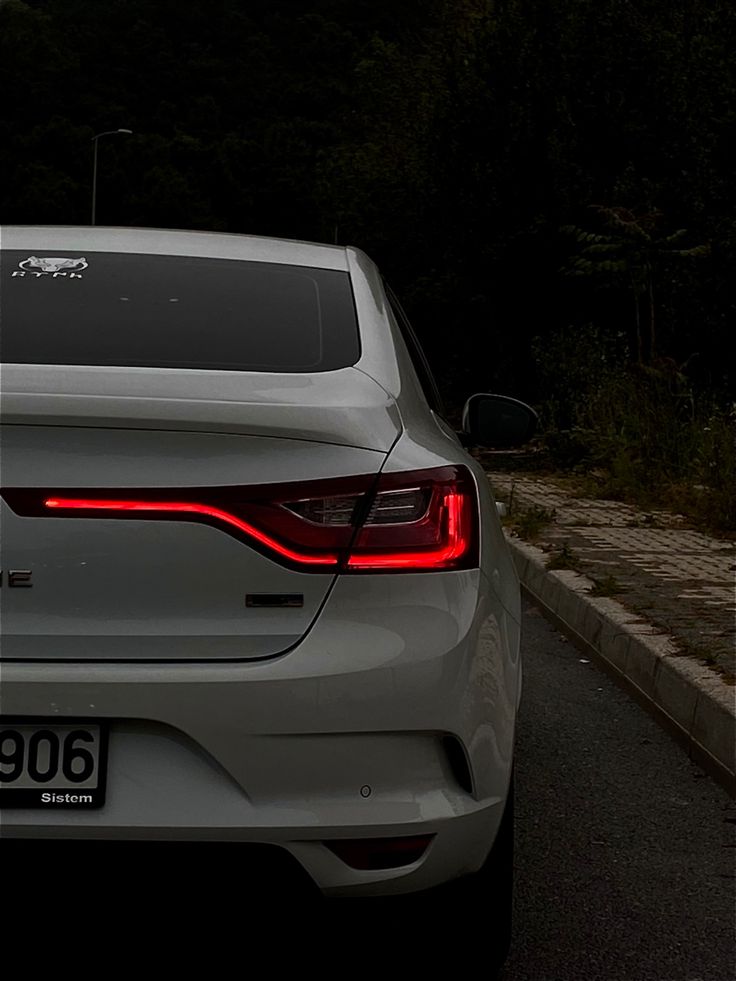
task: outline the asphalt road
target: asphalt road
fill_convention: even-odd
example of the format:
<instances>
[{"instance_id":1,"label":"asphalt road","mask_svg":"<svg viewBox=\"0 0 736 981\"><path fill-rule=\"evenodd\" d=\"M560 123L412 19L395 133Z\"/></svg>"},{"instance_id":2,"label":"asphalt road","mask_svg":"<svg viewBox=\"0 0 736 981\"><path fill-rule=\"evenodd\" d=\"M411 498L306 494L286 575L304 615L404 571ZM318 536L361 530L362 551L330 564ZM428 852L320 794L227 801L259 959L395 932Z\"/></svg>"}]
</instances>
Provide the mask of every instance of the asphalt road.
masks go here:
<instances>
[{"instance_id":1,"label":"asphalt road","mask_svg":"<svg viewBox=\"0 0 736 981\"><path fill-rule=\"evenodd\" d=\"M503 981L728 981L736 978L736 805L604 674L558 635L531 606L527 611L524 638L526 682L518 743L516 881L514 942ZM54 850L24 854L7 849L3 845L0 912L3 943L32 953L30 962L96 966L104 977L121 973L126 964L155 968L216 978L314 973L331 976L485 977L486 926L469 926L462 909L434 900L412 899L397 905L366 903L325 904L272 877L273 890L265 897L247 867L234 861L192 865L187 845L165 866L154 845L147 861L121 864L103 845L91 862L60 861ZM476 895L477 910L483 911L483 895Z\"/></svg>"},{"instance_id":2,"label":"asphalt road","mask_svg":"<svg viewBox=\"0 0 736 981\"><path fill-rule=\"evenodd\" d=\"M516 785L516 880L514 940L502 981L734 981L736 977L736 804L599 668L550 627L533 606L524 609L525 692L518 738ZM483 975L483 937L463 928L463 911L415 901L397 922L377 912L370 917L371 929L353 919L348 935L355 949L370 934L365 956L379 970L404 950L407 965L431 977L467 973Z\"/></svg>"},{"instance_id":3,"label":"asphalt road","mask_svg":"<svg viewBox=\"0 0 736 981\"><path fill-rule=\"evenodd\" d=\"M526 682L518 748L515 940L503 981L539 978L564 981L732 981L736 976L736 805L713 781L689 761L681 749L599 669L550 628L533 607L527 607L524 639Z\"/></svg>"}]
</instances>

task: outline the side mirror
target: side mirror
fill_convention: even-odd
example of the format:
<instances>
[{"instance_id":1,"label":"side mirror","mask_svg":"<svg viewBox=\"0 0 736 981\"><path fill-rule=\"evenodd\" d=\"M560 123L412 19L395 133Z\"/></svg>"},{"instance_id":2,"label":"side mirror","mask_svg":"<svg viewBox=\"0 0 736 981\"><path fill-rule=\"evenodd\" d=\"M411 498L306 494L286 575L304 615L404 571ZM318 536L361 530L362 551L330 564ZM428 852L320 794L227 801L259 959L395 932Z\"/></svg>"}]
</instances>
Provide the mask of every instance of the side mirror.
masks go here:
<instances>
[{"instance_id":1,"label":"side mirror","mask_svg":"<svg viewBox=\"0 0 736 981\"><path fill-rule=\"evenodd\" d=\"M529 441L536 430L538 419L536 412L525 403L506 396L482 393L471 396L466 402L463 410L461 439L467 445L475 445L503 449L520 446Z\"/></svg>"}]
</instances>

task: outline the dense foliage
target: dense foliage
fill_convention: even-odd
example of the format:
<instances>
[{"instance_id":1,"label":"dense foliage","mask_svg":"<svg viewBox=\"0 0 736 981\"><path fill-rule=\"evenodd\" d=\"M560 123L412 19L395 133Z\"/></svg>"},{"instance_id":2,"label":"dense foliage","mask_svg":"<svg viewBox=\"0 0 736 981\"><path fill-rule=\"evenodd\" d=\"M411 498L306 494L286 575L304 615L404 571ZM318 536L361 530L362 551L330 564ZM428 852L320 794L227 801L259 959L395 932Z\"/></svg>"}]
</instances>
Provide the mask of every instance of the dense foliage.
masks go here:
<instances>
[{"instance_id":1,"label":"dense foliage","mask_svg":"<svg viewBox=\"0 0 736 981\"><path fill-rule=\"evenodd\" d=\"M89 221L93 134L123 126L135 133L99 141L98 222L217 229L356 244L374 256L403 298L447 390L458 399L478 387L510 392L537 402L549 397L549 356L561 331L626 338L626 359L724 400L736 397L736 368L728 353L736 308L736 196L732 144L736 121L736 8L730 0L403 0L56 0L0 0L0 218L6 222L83 223Z\"/></svg>"}]
</instances>

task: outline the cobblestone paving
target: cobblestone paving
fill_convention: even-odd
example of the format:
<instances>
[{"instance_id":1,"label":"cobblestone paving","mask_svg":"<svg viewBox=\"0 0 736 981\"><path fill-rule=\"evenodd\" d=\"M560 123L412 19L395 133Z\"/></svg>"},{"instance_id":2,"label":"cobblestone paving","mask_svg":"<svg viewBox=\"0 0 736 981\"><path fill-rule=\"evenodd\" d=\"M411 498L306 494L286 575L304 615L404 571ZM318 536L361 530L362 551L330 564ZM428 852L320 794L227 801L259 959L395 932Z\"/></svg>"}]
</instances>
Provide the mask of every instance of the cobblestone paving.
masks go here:
<instances>
[{"instance_id":1,"label":"cobblestone paving","mask_svg":"<svg viewBox=\"0 0 736 981\"><path fill-rule=\"evenodd\" d=\"M579 499L545 479L492 471L488 474L497 497L510 504L510 519L536 507L552 514L552 520L543 527L535 544L551 552L565 545L581 563L581 572L591 579L616 591L614 598L674 638L683 653L705 661L729 679L736 677L736 548L734 544L686 528L684 518L663 511L647 512L616 502Z\"/></svg>"}]
</instances>

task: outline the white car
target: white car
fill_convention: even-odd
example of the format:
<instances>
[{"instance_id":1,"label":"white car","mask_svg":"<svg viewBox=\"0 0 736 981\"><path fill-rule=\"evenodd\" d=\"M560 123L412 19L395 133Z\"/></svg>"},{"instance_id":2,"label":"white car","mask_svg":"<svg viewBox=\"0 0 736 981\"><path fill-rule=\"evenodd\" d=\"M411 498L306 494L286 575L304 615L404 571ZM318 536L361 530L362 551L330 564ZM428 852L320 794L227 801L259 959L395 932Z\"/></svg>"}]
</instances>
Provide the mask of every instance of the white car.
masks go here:
<instances>
[{"instance_id":1,"label":"white car","mask_svg":"<svg viewBox=\"0 0 736 981\"><path fill-rule=\"evenodd\" d=\"M515 722L521 691L519 586L485 472L462 444L516 445L530 437L536 417L529 407L502 396L476 395L469 400L460 437L445 420L435 385L413 332L373 262L357 249L238 235L132 229L11 227L2 230L1 691L0 801L3 838L228 840L278 846L328 895L389 895L424 890L481 871L499 951L508 944L511 896L512 792Z\"/></svg>"}]
</instances>

